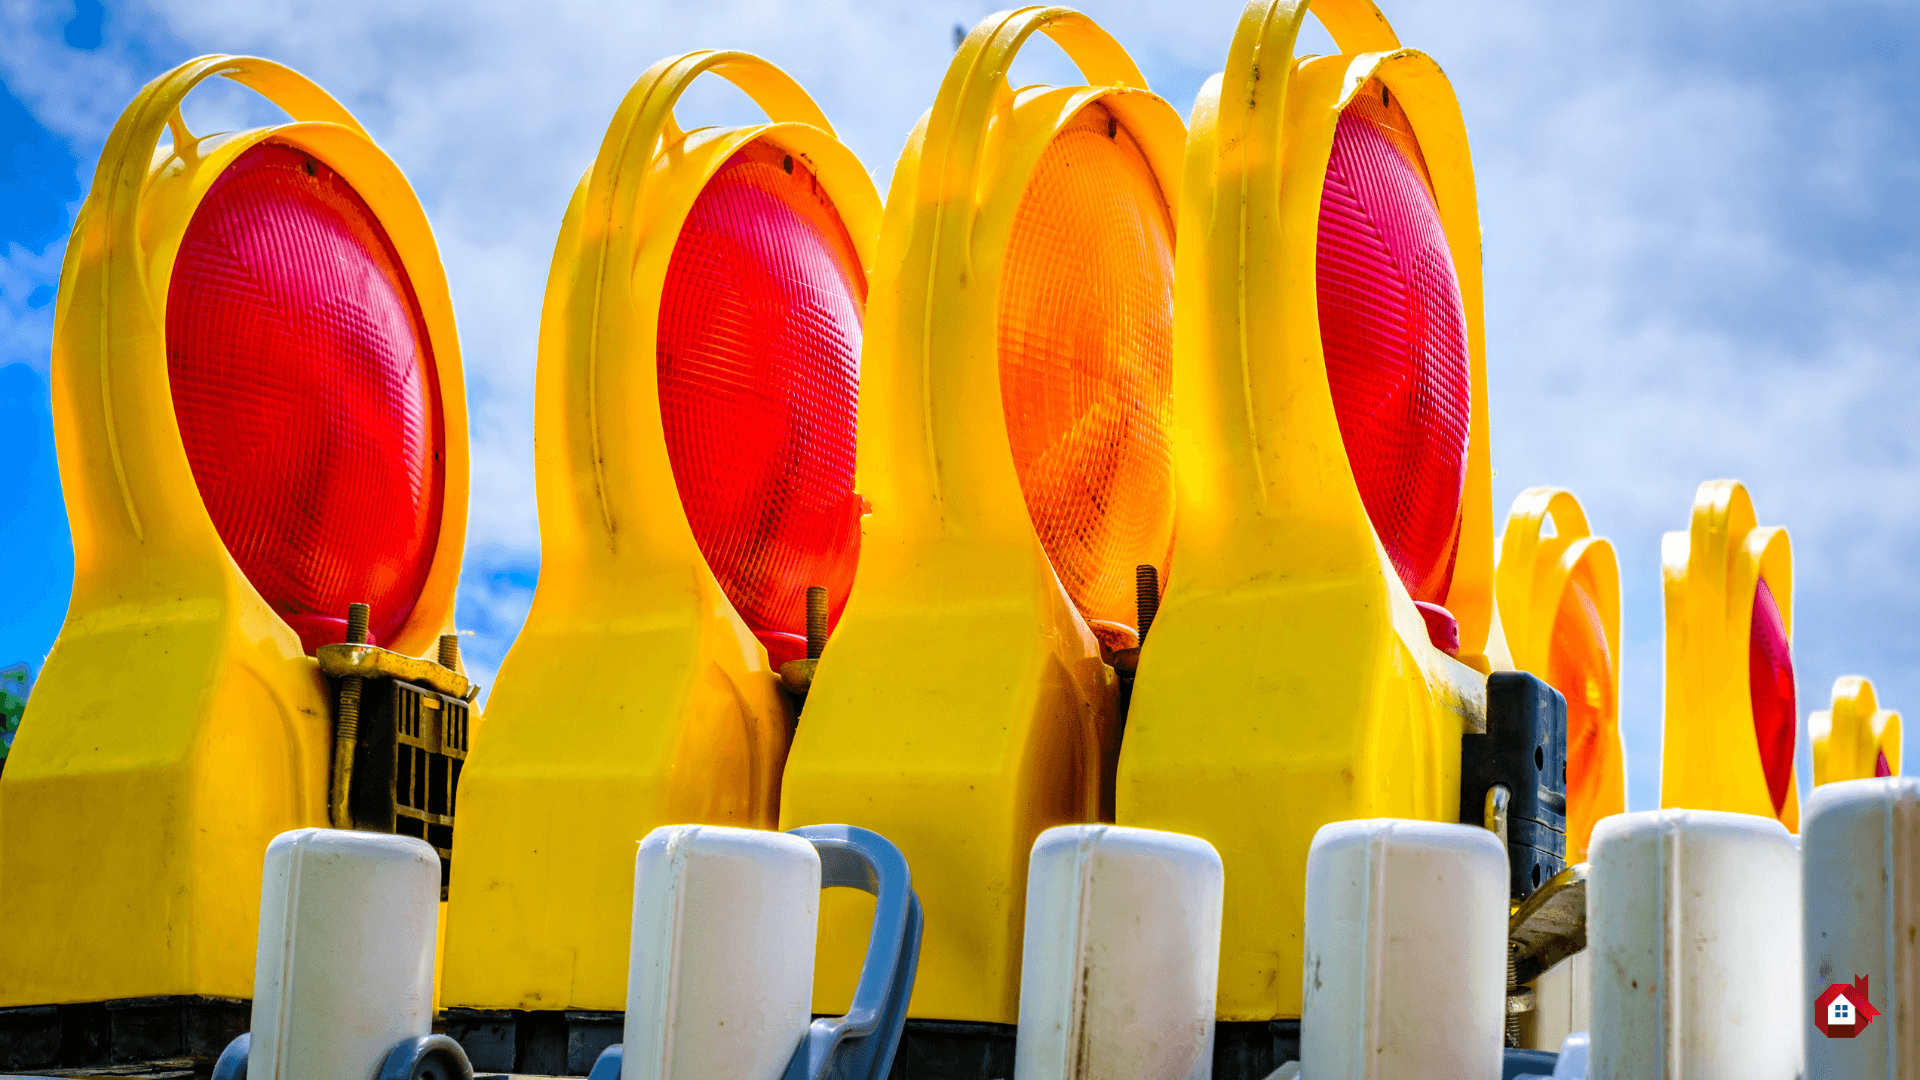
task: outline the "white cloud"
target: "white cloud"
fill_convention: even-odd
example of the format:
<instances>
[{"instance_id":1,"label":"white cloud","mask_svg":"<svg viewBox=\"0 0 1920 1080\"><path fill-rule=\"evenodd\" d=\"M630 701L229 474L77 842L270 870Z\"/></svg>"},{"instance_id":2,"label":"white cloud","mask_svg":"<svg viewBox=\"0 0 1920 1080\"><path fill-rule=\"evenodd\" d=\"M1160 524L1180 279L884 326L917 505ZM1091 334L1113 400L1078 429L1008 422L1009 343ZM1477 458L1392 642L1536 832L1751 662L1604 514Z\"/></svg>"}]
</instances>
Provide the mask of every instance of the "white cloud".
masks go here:
<instances>
[{"instance_id":1,"label":"white cloud","mask_svg":"<svg viewBox=\"0 0 1920 1080\"><path fill-rule=\"evenodd\" d=\"M1796 548L1802 712L1822 705L1832 677L1855 666L1878 677L1887 700L1920 702L1920 581L1914 574L1920 457L1912 404L1920 387L1920 220L1907 201L1920 179L1914 86L1897 68L1920 17L1892 0L1827 7L1816 20L1719 2L1676 10L1649 2L1608 7L1426 1L1387 4L1406 42L1434 54L1454 78L1475 142L1487 262L1497 506L1536 482L1570 486L1621 549L1628 605L1627 695L1636 805L1651 805L1657 780L1660 687L1659 532L1684 527L1695 484L1725 474L1748 480L1764 521L1792 527ZM992 8L979 2L482 3L448 6L365 0L300 3L182 0L114 11L103 49L85 54L59 45L59 14L15 0L0 5L0 78L90 166L109 124L140 83L199 51L254 52L291 63L343 99L412 178L436 227L461 323L469 386L475 481L463 618L482 632L468 650L477 667L492 667L524 611L525 591L509 577L538 565L532 477L532 389L538 315L551 247L567 198L626 88L655 59L697 47L736 47L766 55L806 84L883 187L908 128L934 98L958 23L969 26ZM1235 0L1165 3L1087 3L1183 114L1203 78L1221 65L1240 5ZM42 315L15 311L14 280L45 268L15 252L0 278L7 348L47 330ZM751 112L736 96L705 88L683 105L683 121L740 122ZM1048 75L1063 65L1039 54L1022 69ZM240 115L232 96L205 113Z\"/></svg>"}]
</instances>

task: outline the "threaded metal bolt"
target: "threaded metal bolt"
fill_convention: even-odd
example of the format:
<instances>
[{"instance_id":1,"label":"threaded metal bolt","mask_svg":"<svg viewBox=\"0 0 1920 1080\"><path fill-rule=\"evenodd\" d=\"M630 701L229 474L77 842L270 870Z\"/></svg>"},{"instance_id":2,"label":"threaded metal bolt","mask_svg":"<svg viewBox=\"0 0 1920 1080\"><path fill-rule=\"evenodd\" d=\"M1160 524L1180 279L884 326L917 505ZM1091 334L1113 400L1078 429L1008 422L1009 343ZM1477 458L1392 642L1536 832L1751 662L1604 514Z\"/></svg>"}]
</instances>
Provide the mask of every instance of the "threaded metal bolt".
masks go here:
<instances>
[{"instance_id":1,"label":"threaded metal bolt","mask_svg":"<svg viewBox=\"0 0 1920 1080\"><path fill-rule=\"evenodd\" d=\"M807 659L818 660L822 655L828 636L828 616L829 604L828 589L820 586L810 586L806 594L806 625Z\"/></svg>"},{"instance_id":2,"label":"threaded metal bolt","mask_svg":"<svg viewBox=\"0 0 1920 1080\"><path fill-rule=\"evenodd\" d=\"M1506 981L1509 1000L1518 989L1517 976L1517 954L1520 946L1514 942L1510 942L1507 957ZM1506 1025L1505 1042L1507 1047L1516 1048L1520 1047L1520 1015L1509 1009L1506 1015Z\"/></svg>"},{"instance_id":3,"label":"threaded metal bolt","mask_svg":"<svg viewBox=\"0 0 1920 1080\"><path fill-rule=\"evenodd\" d=\"M457 634L444 634L438 638L438 663L449 670L457 673L460 669L460 648Z\"/></svg>"},{"instance_id":4,"label":"threaded metal bolt","mask_svg":"<svg viewBox=\"0 0 1920 1080\"><path fill-rule=\"evenodd\" d=\"M346 643L354 645L368 644L369 636L370 606L363 603L354 603L349 606Z\"/></svg>"},{"instance_id":5,"label":"threaded metal bolt","mask_svg":"<svg viewBox=\"0 0 1920 1080\"><path fill-rule=\"evenodd\" d=\"M1160 592L1158 571L1153 564L1139 564L1136 569L1137 640L1143 645L1160 603Z\"/></svg>"},{"instance_id":6,"label":"threaded metal bolt","mask_svg":"<svg viewBox=\"0 0 1920 1080\"><path fill-rule=\"evenodd\" d=\"M352 759L356 748L359 715L364 683L363 677L350 675L341 679L335 719L330 817L335 828L351 828L349 795L352 773ZM349 606L346 644L363 645L368 644L370 613L369 605L355 602Z\"/></svg>"}]
</instances>

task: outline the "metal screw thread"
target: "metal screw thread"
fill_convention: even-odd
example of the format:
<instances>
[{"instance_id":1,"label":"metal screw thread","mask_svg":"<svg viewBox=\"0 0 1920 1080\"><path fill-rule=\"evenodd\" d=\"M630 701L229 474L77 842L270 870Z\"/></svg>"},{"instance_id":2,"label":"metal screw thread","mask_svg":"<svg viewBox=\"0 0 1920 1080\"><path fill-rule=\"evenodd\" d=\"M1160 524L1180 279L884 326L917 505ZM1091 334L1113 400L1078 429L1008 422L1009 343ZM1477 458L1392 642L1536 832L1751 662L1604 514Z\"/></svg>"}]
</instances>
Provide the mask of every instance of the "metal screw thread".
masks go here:
<instances>
[{"instance_id":1,"label":"metal screw thread","mask_svg":"<svg viewBox=\"0 0 1920 1080\"><path fill-rule=\"evenodd\" d=\"M370 606L363 603L354 603L349 606L346 644L359 645L368 644L369 634Z\"/></svg>"},{"instance_id":2,"label":"metal screw thread","mask_svg":"<svg viewBox=\"0 0 1920 1080\"><path fill-rule=\"evenodd\" d=\"M820 586L810 586L806 594L806 621L807 659L817 660L821 657L828 637L828 610L829 606L828 589Z\"/></svg>"},{"instance_id":3,"label":"metal screw thread","mask_svg":"<svg viewBox=\"0 0 1920 1080\"><path fill-rule=\"evenodd\" d=\"M333 763L330 797L330 817L334 828L350 828L349 794L352 774L352 759L356 748L359 715L364 682L361 676L346 676L341 679L334 726ZM365 603L354 603L349 606L346 644L363 645L368 643L370 608Z\"/></svg>"},{"instance_id":4,"label":"metal screw thread","mask_svg":"<svg viewBox=\"0 0 1920 1080\"><path fill-rule=\"evenodd\" d=\"M457 634L444 634L438 638L438 663L449 670L457 672L460 670L460 648Z\"/></svg>"},{"instance_id":5,"label":"metal screw thread","mask_svg":"<svg viewBox=\"0 0 1920 1080\"><path fill-rule=\"evenodd\" d=\"M1510 941L1507 956L1506 983L1509 996L1518 988L1517 979L1517 959L1518 945ZM1509 1010L1506 1015L1506 1026L1505 1041L1507 1047L1516 1048L1520 1047L1520 1016Z\"/></svg>"},{"instance_id":6,"label":"metal screw thread","mask_svg":"<svg viewBox=\"0 0 1920 1080\"><path fill-rule=\"evenodd\" d=\"M1138 640L1142 645L1156 615L1160 600L1160 593L1158 571L1153 564L1139 564L1136 568L1136 601L1138 626L1137 635Z\"/></svg>"},{"instance_id":7,"label":"metal screw thread","mask_svg":"<svg viewBox=\"0 0 1920 1080\"><path fill-rule=\"evenodd\" d=\"M364 680L359 676L345 676L341 680L335 728L336 753L340 752L340 747L344 744L350 748L356 739L361 700Z\"/></svg>"}]
</instances>

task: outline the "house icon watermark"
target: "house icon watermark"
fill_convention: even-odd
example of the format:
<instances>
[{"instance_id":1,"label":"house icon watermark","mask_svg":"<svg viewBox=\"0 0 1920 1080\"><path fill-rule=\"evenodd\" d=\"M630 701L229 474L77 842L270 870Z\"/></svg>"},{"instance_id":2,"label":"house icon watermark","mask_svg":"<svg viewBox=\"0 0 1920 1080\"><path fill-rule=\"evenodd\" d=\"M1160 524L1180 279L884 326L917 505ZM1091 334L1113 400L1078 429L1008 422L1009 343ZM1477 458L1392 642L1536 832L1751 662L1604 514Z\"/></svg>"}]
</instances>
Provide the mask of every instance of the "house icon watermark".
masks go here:
<instances>
[{"instance_id":1,"label":"house icon watermark","mask_svg":"<svg viewBox=\"0 0 1920 1080\"><path fill-rule=\"evenodd\" d=\"M1814 1022L1822 1034L1830 1038L1854 1038L1881 1013L1868 1001L1868 976L1857 976L1852 983L1833 983L1816 998L1814 1005Z\"/></svg>"}]
</instances>

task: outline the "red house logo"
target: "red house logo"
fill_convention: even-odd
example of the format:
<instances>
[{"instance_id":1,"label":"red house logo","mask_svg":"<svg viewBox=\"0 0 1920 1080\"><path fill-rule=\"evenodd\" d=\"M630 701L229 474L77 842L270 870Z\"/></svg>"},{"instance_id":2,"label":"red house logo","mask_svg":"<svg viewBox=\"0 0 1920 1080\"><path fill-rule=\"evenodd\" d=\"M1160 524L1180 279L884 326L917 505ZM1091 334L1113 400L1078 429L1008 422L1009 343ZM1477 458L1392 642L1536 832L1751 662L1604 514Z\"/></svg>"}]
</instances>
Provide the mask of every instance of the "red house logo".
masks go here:
<instances>
[{"instance_id":1,"label":"red house logo","mask_svg":"<svg viewBox=\"0 0 1920 1080\"><path fill-rule=\"evenodd\" d=\"M1857 976L1852 984L1834 983L1819 995L1814 1004L1814 1022L1822 1034L1830 1038L1853 1038L1880 1013L1868 1001L1868 976Z\"/></svg>"}]
</instances>

